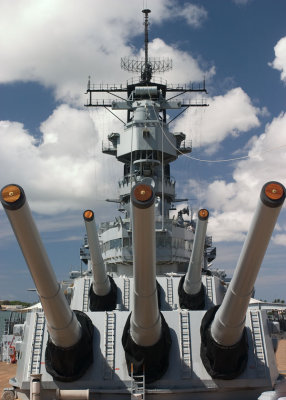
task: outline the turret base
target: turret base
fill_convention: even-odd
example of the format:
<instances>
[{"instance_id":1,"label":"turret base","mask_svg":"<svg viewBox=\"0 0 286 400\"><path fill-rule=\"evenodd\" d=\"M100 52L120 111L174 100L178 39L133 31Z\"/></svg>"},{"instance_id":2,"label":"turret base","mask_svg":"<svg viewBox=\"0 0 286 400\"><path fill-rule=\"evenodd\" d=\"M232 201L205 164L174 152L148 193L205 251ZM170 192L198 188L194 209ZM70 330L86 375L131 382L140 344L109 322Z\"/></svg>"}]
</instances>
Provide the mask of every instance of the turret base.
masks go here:
<instances>
[{"instance_id":1,"label":"turret base","mask_svg":"<svg viewBox=\"0 0 286 400\"><path fill-rule=\"evenodd\" d=\"M169 354L172 341L169 328L162 314L160 312L162 324L161 338L155 345L146 347L138 345L132 340L130 333L130 322L131 314L129 314L122 336L122 344L125 351L125 356L129 375L132 376L131 372L133 367L133 376L135 380L137 375L141 375L145 374L145 381L147 384L155 381L161 378L167 370L169 365Z\"/></svg>"},{"instance_id":2,"label":"turret base","mask_svg":"<svg viewBox=\"0 0 286 400\"><path fill-rule=\"evenodd\" d=\"M248 345L246 329L244 328L243 334L239 342L232 346L222 346L215 342L211 335L210 327L219 306L215 306L206 312L206 313L202 320L200 332L201 332L201 359L207 371L212 378L217 379L231 380L236 378L246 369L248 358Z\"/></svg>"},{"instance_id":3,"label":"turret base","mask_svg":"<svg viewBox=\"0 0 286 400\"><path fill-rule=\"evenodd\" d=\"M80 378L86 371L93 362L93 337L94 327L92 322L88 316L82 312L74 310L77 318L81 325L82 331L82 335L78 343L73 346L66 348L59 347L54 345L50 338L48 340L45 355L45 364L47 372L56 380L64 382L71 382Z\"/></svg>"}]
</instances>

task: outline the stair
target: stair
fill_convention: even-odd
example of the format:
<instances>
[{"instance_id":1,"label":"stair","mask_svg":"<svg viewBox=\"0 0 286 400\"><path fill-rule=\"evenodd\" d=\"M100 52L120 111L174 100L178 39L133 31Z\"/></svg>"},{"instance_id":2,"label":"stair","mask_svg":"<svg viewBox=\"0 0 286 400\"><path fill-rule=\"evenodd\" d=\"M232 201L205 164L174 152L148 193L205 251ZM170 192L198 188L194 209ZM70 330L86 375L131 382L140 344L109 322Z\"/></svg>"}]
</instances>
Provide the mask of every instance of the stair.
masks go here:
<instances>
[{"instance_id":1,"label":"stair","mask_svg":"<svg viewBox=\"0 0 286 400\"><path fill-rule=\"evenodd\" d=\"M133 372L133 364L131 364L131 399L133 400L137 399L136 400L140 399L141 400L145 400L145 375L143 371L143 375L134 375Z\"/></svg>"},{"instance_id":2,"label":"stair","mask_svg":"<svg viewBox=\"0 0 286 400\"><path fill-rule=\"evenodd\" d=\"M256 357L256 369L257 367L259 377L264 377L265 375L265 355L263 339L261 332L261 326L260 315L259 311L250 311L250 317L251 321L252 331L254 350Z\"/></svg>"},{"instance_id":3,"label":"stair","mask_svg":"<svg viewBox=\"0 0 286 400\"><path fill-rule=\"evenodd\" d=\"M113 375L115 366L115 329L116 319L116 315L113 311L111 312L106 312L105 327L105 359L107 364L105 367L104 374L104 378L105 380L109 380L113 379Z\"/></svg>"},{"instance_id":4,"label":"stair","mask_svg":"<svg viewBox=\"0 0 286 400\"><path fill-rule=\"evenodd\" d=\"M190 323L189 312L187 311L182 311L180 314L180 328L181 344L181 375L182 379L189 379L191 376L192 371L191 352L191 348L190 327Z\"/></svg>"},{"instance_id":5,"label":"stair","mask_svg":"<svg viewBox=\"0 0 286 400\"><path fill-rule=\"evenodd\" d=\"M174 306L173 286L173 279L171 278L167 278L167 301L172 310Z\"/></svg>"},{"instance_id":6,"label":"stair","mask_svg":"<svg viewBox=\"0 0 286 400\"><path fill-rule=\"evenodd\" d=\"M87 278L85 279L84 280L83 300L83 304L82 311L84 312L88 312L89 310L89 298L90 282L91 280Z\"/></svg>"},{"instance_id":7,"label":"stair","mask_svg":"<svg viewBox=\"0 0 286 400\"><path fill-rule=\"evenodd\" d=\"M34 335L33 339L31 356L30 361L31 359L30 368L30 374L39 374L41 369L42 350L43 344L43 339L45 327L45 317L43 312L37 312L35 316L36 320L35 321L35 326Z\"/></svg>"},{"instance_id":8,"label":"stair","mask_svg":"<svg viewBox=\"0 0 286 400\"><path fill-rule=\"evenodd\" d=\"M124 278L124 297L123 299L125 310L129 310L130 308L130 282L129 278Z\"/></svg>"}]
</instances>

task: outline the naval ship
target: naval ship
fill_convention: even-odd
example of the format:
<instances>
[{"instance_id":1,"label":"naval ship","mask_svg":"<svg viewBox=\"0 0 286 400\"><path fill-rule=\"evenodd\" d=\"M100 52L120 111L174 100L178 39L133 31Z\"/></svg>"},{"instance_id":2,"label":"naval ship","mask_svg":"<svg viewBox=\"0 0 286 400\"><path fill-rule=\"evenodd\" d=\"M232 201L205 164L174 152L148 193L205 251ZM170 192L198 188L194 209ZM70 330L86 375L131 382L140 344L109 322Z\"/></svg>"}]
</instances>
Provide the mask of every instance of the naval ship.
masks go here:
<instances>
[{"instance_id":1,"label":"naval ship","mask_svg":"<svg viewBox=\"0 0 286 400\"><path fill-rule=\"evenodd\" d=\"M10 380L11 387L4 391L2 400L101 399L157 399L172 400L203 399L278 399L285 395L285 382L279 380L266 311L248 307L255 281L285 197L285 188L281 183L273 181L264 184L257 202L257 207L231 282L227 287L222 274L212 272L209 266L215 259L216 251L211 238L206 235L209 212L205 207L197 210L195 220L186 207L176 212L176 205L187 201L176 197L175 182L170 173L170 164L180 156L191 152L192 147L183 132L171 132L167 111L175 118L190 107L207 107L206 100L197 101L197 95L206 93L205 85L186 87L171 85L155 77L155 73L164 73L172 67L172 60L151 58L148 53L149 17L150 10L144 8L145 57L141 59L121 59L122 69L141 75L123 85L93 85L89 79L87 90L87 107L104 107L116 115L116 111L127 111L122 132L110 132L107 144L102 149L107 158L114 155L123 167L123 176L119 184L118 198L108 200L117 203L119 215L114 221L96 225L97 210L88 209L83 212L83 223L87 232L79 256L85 268L82 272L72 271L70 282L63 287L57 280L37 229L23 188L16 184L7 184L1 191L1 200L34 281L43 309L29 314L22 328L22 338L17 341L18 365L16 376ZM96 97L104 94L104 101Z\"/></svg>"}]
</instances>

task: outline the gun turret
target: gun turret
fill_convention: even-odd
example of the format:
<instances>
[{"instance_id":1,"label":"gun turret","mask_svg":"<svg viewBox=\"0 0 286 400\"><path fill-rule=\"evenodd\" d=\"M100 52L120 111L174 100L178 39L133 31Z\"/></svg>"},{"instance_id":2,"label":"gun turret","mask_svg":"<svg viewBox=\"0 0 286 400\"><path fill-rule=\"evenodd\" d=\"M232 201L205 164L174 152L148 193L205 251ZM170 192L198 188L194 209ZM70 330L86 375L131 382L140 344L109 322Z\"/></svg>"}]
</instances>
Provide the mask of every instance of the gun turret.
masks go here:
<instances>
[{"instance_id":1,"label":"gun turret","mask_svg":"<svg viewBox=\"0 0 286 400\"><path fill-rule=\"evenodd\" d=\"M117 288L113 279L107 275L105 267L100 248L93 210L86 210L83 214L87 235L91 260L93 275L93 282L90 288L89 296L90 304L90 311L110 311L116 309L117 293Z\"/></svg>"},{"instance_id":2,"label":"gun turret","mask_svg":"<svg viewBox=\"0 0 286 400\"><path fill-rule=\"evenodd\" d=\"M125 352L129 374L131 374L132 363L134 374L142 374L144 368L145 372L146 383L152 382L158 379L164 374L168 367L169 350L171 345L171 339L168 326L159 310L158 303L156 277L156 261L155 228L154 205L155 195L151 186L143 184L138 184L133 187L131 195L133 222L132 230L133 234L133 255L134 263L133 267L134 283L134 299L133 310L127 321L123 334L122 341Z\"/></svg>"},{"instance_id":3,"label":"gun turret","mask_svg":"<svg viewBox=\"0 0 286 400\"><path fill-rule=\"evenodd\" d=\"M285 189L282 184L275 182L268 182L263 186L257 208L238 261L234 274L223 301L220 307L215 307L209 310L205 315L202 321L201 330L202 341L201 346L201 357L206 369L213 378L232 379L241 374L247 364L248 352L247 336L245 328L245 323L246 313L251 296L253 292L254 284L258 273L280 210L285 199Z\"/></svg>"},{"instance_id":4,"label":"gun turret","mask_svg":"<svg viewBox=\"0 0 286 400\"><path fill-rule=\"evenodd\" d=\"M178 289L180 307L192 310L200 310L205 308L205 290L202 281L202 266L205 241L207 225L209 213L207 209L200 209L198 213L198 218L195 233L192 252L188 268L186 275L181 278Z\"/></svg>"},{"instance_id":5,"label":"gun turret","mask_svg":"<svg viewBox=\"0 0 286 400\"><path fill-rule=\"evenodd\" d=\"M92 345L93 327L92 323L88 317L82 313L78 312L73 312L69 306L55 275L35 224L23 189L17 185L11 184L4 187L1 191L1 201L15 234L37 289L47 321L47 327L49 334L49 338L46 350L46 369L52 376L59 380L72 380L76 379L82 375L92 362ZM86 358L82 357L82 352L86 353Z\"/></svg>"}]
</instances>

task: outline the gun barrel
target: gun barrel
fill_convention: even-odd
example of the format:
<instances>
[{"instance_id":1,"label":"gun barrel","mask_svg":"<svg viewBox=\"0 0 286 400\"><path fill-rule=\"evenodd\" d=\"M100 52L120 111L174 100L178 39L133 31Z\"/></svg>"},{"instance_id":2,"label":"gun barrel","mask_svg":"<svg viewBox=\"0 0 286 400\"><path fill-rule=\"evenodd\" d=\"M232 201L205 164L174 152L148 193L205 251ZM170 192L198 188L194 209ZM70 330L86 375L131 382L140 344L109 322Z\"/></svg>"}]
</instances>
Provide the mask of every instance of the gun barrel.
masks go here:
<instances>
[{"instance_id":1,"label":"gun barrel","mask_svg":"<svg viewBox=\"0 0 286 400\"><path fill-rule=\"evenodd\" d=\"M187 272L185 278L183 287L185 292L190 295L194 295L198 293L201 289L201 285L202 265L204 249L206 233L207 225L209 214L208 210L204 209L200 209L198 213L198 217L193 246L192 252Z\"/></svg>"},{"instance_id":2,"label":"gun barrel","mask_svg":"<svg viewBox=\"0 0 286 400\"><path fill-rule=\"evenodd\" d=\"M92 266L93 276L93 290L96 295L103 296L107 295L110 291L111 287L109 279L106 272L105 267L100 248L96 226L95 222L94 213L92 210L86 210L83 214L87 235Z\"/></svg>"},{"instance_id":3,"label":"gun barrel","mask_svg":"<svg viewBox=\"0 0 286 400\"><path fill-rule=\"evenodd\" d=\"M283 185L277 182L268 182L263 186L255 213L243 247L232 279L224 299L214 318L211 327L211 335L218 344L225 346L231 346L239 342L242 336L245 323L245 318L247 309L257 275L273 231L278 216L285 198L285 189Z\"/></svg>"},{"instance_id":4,"label":"gun barrel","mask_svg":"<svg viewBox=\"0 0 286 400\"><path fill-rule=\"evenodd\" d=\"M133 232L133 249L134 271L134 306L130 323L130 334L135 343L142 346L151 346L159 341L161 333L161 318L158 306L156 279L156 250L155 227L154 204L155 196L151 186L143 184L139 184L133 187L131 196L132 202L133 224L132 230Z\"/></svg>"},{"instance_id":5,"label":"gun barrel","mask_svg":"<svg viewBox=\"0 0 286 400\"><path fill-rule=\"evenodd\" d=\"M53 343L57 346L65 348L72 346L80 340L81 336L81 326L72 310L70 308L58 282L55 275L35 224L23 189L17 185L11 184L4 187L1 191L1 201L15 234L37 289L46 317L48 325L48 329Z\"/></svg>"}]
</instances>

